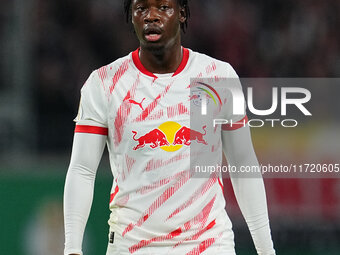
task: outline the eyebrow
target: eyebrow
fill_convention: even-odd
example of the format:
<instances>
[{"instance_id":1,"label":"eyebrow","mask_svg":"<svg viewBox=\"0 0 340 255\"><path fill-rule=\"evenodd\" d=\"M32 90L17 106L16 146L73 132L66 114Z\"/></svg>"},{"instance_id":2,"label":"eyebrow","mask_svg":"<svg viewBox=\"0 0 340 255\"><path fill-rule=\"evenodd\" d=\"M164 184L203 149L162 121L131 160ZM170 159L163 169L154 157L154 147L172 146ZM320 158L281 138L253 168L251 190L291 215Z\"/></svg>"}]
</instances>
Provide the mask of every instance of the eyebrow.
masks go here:
<instances>
[{"instance_id":1,"label":"eyebrow","mask_svg":"<svg viewBox=\"0 0 340 255\"><path fill-rule=\"evenodd\" d=\"M147 0L136 0L135 3L145 2ZM132 3L133 5L133 2Z\"/></svg>"},{"instance_id":2,"label":"eyebrow","mask_svg":"<svg viewBox=\"0 0 340 255\"><path fill-rule=\"evenodd\" d=\"M136 1L132 0L130 2L130 6L132 7L133 5L146 1L144 0L134 0Z\"/></svg>"},{"instance_id":3,"label":"eyebrow","mask_svg":"<svg viewBox=\"0 0 340 255\"><path fill-rule=\"evenodd\" d=\"M136 3L142 2L146 2L148 0L136 0ZM163 0L155 0L158 2L165 1Z\"/></svg>"}]
</instances>

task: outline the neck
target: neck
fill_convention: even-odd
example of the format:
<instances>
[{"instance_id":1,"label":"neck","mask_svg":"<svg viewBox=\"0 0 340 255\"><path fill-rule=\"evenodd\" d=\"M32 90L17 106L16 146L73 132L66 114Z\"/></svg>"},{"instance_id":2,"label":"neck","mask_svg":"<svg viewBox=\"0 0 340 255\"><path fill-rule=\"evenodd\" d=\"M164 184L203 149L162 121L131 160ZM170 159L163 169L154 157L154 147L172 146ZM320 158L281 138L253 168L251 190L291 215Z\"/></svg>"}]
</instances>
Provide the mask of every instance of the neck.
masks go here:
<instances>
[{"instance_id":1,"label":"neck","mask_svg":"<svg viewBox=\"0 0 340 255\"><path fill-rule=\"evenodd\" d=\"M182 60L182 48L179 42L169 47L164 47L155 49L150 47L151 48L141 46L139 54L140 60L144 67L149 71L153 73L159 73L159 74L175 72L179 66Z\"/></svg>"}]
</instances>

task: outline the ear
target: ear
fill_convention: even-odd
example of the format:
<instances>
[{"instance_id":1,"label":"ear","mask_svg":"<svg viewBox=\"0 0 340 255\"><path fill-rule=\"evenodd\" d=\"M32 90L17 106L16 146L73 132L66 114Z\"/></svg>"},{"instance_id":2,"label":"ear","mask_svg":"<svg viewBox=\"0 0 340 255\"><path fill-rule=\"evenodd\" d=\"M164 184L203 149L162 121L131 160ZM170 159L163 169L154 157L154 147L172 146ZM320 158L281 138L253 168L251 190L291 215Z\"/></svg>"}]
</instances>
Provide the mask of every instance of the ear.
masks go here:
<instances>
[{"instance_id":1,"label":"ear","mask_svg":"<svg viewBox=\"0 0 340 255\"><path fill-rule=\"evenodd\" d=\"M187 14L186 11L184 7L180 7L179 12L179 20L182 25L186 20L187 18Z\"/></svg>"}]
</instances>

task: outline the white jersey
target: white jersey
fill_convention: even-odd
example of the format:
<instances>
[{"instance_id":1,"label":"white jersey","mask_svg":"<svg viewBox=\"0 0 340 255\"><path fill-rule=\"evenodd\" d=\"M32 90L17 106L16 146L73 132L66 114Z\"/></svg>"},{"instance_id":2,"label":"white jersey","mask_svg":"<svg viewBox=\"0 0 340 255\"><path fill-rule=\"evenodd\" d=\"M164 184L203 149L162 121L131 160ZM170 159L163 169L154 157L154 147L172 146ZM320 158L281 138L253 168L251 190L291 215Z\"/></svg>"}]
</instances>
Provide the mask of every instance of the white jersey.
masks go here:
<instances>
[{"instance_id":1,"label":"white jersey","mask_svg":"<svg viewBox=\"0 0 340 255\"><path fill-rule=\"evenodd\" d=\"M233 235L229 218L226 213L222 181L220 174L211 174L210 178L196 178L190 169L190 144L199 144L210 149L216 164L222 164L221 125L215 128L209 125L202 126L199 130L190 130L190 101L196 97L190 94L190 78L208 77L216 79L223 77L237 78L237 74L229 64L184 48L182 62L175 73L157 75L146 70L140 62L138 50L93 72L82 88L80 108L76 120L77 124L75 132L91 133L106 135L111 167L114 178L111 194L110 205L111 214L109 222L110 230L114 232L114 240L110 240L109 247L111 254L217 254L221 252L233 254ZM227 95L221 94L217 99L222 103L218 113L225 119L241 120L234 119L230 112L232 100L228 100ZM232 128L225 126L226 131ZM206 139L209 135L214 138Z\"/></svg>"}]
</instances>

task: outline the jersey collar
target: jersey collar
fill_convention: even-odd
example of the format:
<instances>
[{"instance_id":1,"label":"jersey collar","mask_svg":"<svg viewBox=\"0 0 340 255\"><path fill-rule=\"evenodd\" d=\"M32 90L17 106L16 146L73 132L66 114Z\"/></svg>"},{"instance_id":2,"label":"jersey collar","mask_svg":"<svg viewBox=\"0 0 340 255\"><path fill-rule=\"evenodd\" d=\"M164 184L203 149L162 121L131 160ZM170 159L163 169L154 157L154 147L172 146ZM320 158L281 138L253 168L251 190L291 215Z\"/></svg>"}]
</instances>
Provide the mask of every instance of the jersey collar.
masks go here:
<instances>
[{"instance_id":1,"label":"jersey collar","mask_svg":"<svg viewBox=\"0 0 340 255\"><path fill-rule=\"evenodd\" d=\"M132 52L132 58L135 65L139 71L146 75L147 75L156 79L158 78L156 75L146 69L142 64L139 57L139 52L140 48L138 48L138 49ZM181 73L186 66L188 62L189 56L189 51L188 49L183 47L183 55L182 60L179 66L172 76L173 77Z\"/></svg>"}]
</instances>

